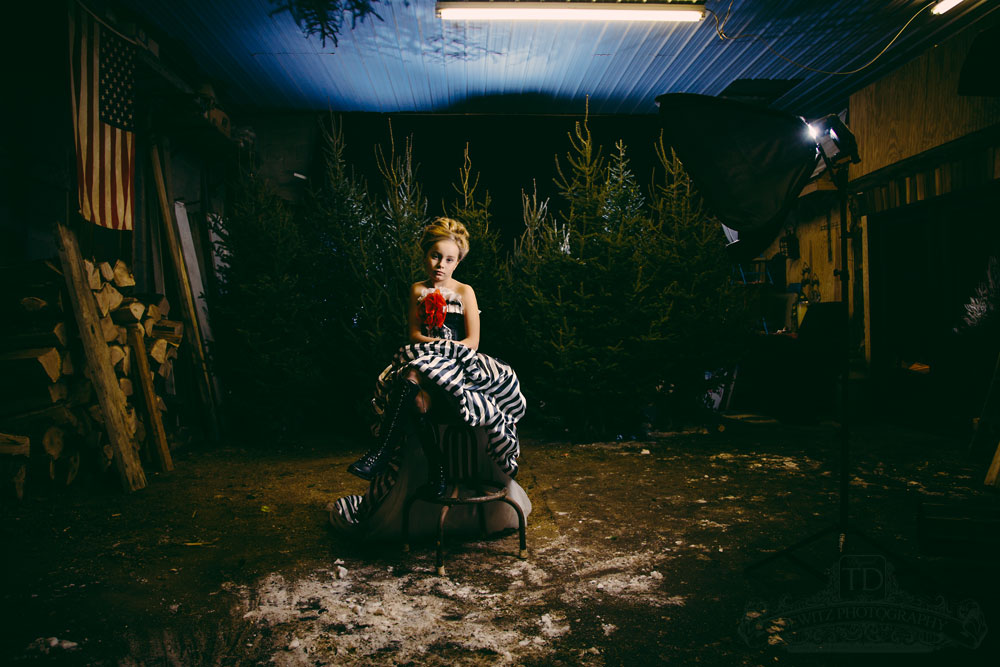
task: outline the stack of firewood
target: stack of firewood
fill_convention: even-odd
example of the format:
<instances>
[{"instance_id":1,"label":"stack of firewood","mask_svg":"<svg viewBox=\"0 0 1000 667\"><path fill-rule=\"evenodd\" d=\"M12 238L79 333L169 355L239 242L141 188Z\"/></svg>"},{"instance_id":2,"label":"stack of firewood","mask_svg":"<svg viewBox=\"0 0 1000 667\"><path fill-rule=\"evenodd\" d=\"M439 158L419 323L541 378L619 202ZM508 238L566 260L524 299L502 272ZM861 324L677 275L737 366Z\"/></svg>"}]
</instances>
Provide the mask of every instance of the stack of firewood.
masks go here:
<instances>
[{"instance_id":1,"label":"stack of firewood","mask_svg":"<svg viewBox=\"0 0 1000 667\"><path fill-rule=\"evenodd\" d=\"M170 304L163 295L134 293L135 281L126 264L119 259L113 266L108 262L96 263L84 260L85 277L93 293L105 340L109 346L110 360L118 378L119 386L126 399L126 420L137 447L142 453L147 439L147 420L137 414L136 405L142 405L142 400L136 395L138 382L142 382L140 367L148 367L157 407L160 412L167 410L163 397L164 393L172 393L173 367L183 333L183 323L167 319ZM142 340L141 353L146 355L147 361L143 364L134 363L137 352L136 339ZM90 409L95 417L100 414L100 407L96 405ZM135 330L140 335L130 340L129 329Z\"/></svg>"},{"instance_id":2,"label":"stack of firewood","mask_svg":"<svg viewBox=\"0 0 1000 667\"><path fill-rule=\"evenodd\" d=\"M32 468L59 484L71 484L80 468L81 458L101 471L109 468L114 454L105 430L105 417L91 382L91 376L65 292L65 282L57 263L46 261L2 270L5 279L0 287L0 313L5 324L0 329L0 481L21 498L29 460ZM139 382L158 412L167 410L162 396L172 388L173 368L183 331L182 323L164 319L170 308L164 296L134 293L135 281L124 261L112 263L84 260L85 278L93 294L102 332L125 404L126 425L136 448L144 455L149 417L146 400L137 395ZM145 368L148 378L141 378L139 368ZM136 358L137 348L143 356L141 364Z\"/></svg>"},{"instance_id":3,"label":"stack of firewood","mask_svg":"<svg viewBox=\"0 0 1000 667\"><path fill-rule=\"evenodd\" d=\"M39 261L3 268L0 272L0 318L4 322L0 331L0 428L5 444L0 450L0 484L20 498L23 494L29 459L46 472L50 479L72 482L80 467L80 438L86 435L82 412L71 410L73 404L79 405L89 400L90 384L79 372L80 359L71 347L72 317L65 298L62 274L57 264L51 261Z\"/></svg>"}]
</instances>

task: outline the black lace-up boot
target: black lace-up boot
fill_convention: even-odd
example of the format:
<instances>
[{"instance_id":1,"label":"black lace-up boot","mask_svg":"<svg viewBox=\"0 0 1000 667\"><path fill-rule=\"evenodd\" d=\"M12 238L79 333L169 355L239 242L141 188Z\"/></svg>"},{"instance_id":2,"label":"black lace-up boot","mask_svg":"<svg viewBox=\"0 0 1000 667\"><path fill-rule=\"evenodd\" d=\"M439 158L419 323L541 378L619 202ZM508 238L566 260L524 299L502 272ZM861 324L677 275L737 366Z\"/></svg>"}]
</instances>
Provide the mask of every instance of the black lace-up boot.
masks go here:
<instances>
[{"instance_id":1,"label":"black lace-up boot","mask_svg":"<svg viewBox=\"0 0 1000 667\"><path fill-rule=\"evenodd\" d=\"M377 444L357 461L348 466L348 472L366 480L371 480L385 469L397 444L405 437L408 418L412 410L412 401L419 389L419 385L407 379L399 379L393 389L388 406L383 417Z\"/></svg>"},{"instance_id":2,"label":"black lace-up boot","mask_svg":"<svg viewBox=\"0 0 1000 667\"><path fill-rule=\"evenodd\" d=\"M428 471L428 479L424 491L428 497L441 498L446 493L447 483L443 463L443 459L436 435L437 425L426 415L418 415L417 420L418 428L417 433L427 461Z\"/></svg>"}]
</instances>

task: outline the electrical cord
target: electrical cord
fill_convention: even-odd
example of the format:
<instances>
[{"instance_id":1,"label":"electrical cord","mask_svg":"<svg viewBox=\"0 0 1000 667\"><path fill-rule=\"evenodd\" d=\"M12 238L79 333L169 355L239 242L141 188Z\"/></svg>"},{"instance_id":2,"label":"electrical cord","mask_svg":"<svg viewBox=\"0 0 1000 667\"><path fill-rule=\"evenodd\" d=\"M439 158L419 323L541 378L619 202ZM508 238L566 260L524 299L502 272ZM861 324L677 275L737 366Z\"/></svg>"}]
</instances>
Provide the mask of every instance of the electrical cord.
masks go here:
<instances>
[{"instance_id":1,"label":"electrical cord","mask_svg":"<svg viewBox=\"0 0 1000 667\"><path fill-rule=\"evenodd\" d=\"M916 12L904 25L881 51L867 63L856 69L845 71L832 71L813 68L790 59L778 52L761 36L756 34L742 33L733 36L727 35L724 31L725 25L730 17L733 1L731 0L724 16L720 22L719 16L713 11L709 9L704 10L712 15L716 24L716 32L721 40L733 40L749 38L762 42L766 49L781 59L797 67L814 72L833 75L849 75L858 73L871 65L883 55L915 19L926 10L936 4L936 2L929 3Z\"/></svg>"}]
</instances>

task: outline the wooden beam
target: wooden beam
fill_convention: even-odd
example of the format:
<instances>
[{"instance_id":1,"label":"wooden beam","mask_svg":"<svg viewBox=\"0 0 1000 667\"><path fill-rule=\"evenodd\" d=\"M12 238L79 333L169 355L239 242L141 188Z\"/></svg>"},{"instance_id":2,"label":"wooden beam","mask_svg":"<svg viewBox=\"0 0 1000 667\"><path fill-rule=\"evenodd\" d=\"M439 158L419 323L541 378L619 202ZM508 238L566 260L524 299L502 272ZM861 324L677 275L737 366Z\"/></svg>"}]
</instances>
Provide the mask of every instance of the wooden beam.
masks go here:
<instances>
[{"instance_id":1,"label":"wooden beam","mask_svg":"<svg viewBox=\"0 0 1000 667\"><path fill-rule=\"evenodd\" d=\"M181 309L185 323L184 332L194 358L198 386L204 408L208 414L208 422L213 439L218 439L219 431L211 380L208 367L190 282L176 227L176 223L166 190L163 167L161 163L158 145L154 143L150 149L153 171L161 212L161 216L170 255L173 261L178 282L178 291L181 297Z\"/></svg>"},{"instance_id":2,"label":"wooden beam","mask_svg":"<svg viewBox=\"0 0 1000 667\"><path fill-rule=\"evenodd\" d=\"M91 380L95 389L111 446L114 452L114 459L124 491L134 491L146 487L146 479L128 430L125 413L125 398L122 394L113 369L95 303L84 273L83 262L75 234L65 224L57 223L56 228L57 245L74 313L82 342Z\"/></svg>"},{"instance_id":3,"label":"wooden beam","mask_svg":"<svg viewBox=\"0 0 1000 667\"><path fill-rule=\"evenodd\" d=\"M174 468L162 421L162 417L157 404L157 397L154 390L150 368L143 338L143 330L140 325L133 325L128 327L128 340L136 366L139 389L146 415L146 423L149 425L154 445L153 450L162 471L167 472Z\"/></svg>"}]
</instances>

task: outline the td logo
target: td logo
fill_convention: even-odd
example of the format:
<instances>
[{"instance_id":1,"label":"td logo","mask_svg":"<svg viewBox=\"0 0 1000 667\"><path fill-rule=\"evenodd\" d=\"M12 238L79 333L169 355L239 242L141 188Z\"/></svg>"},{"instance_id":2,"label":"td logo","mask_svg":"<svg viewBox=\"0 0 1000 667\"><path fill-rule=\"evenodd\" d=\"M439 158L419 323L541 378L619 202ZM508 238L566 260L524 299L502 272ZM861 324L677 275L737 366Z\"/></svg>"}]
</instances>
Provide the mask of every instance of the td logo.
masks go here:
<instances>
[{"instance_id":1,"label":"td logo","mask_svg":"<svg viewBox=\"0 0 1000 667\"><path fill-rule=\"evenodd\" d=\"M882 600L886 599L887 569L886 562L883 556L877 555L846 555L841 557L838 564L839 570L839 592L841 600Z\"/></svg>"}]
</instances>

